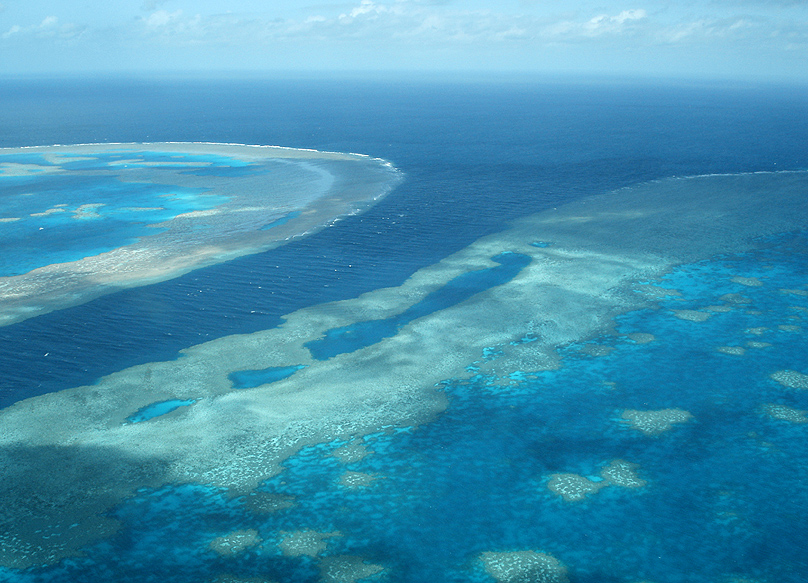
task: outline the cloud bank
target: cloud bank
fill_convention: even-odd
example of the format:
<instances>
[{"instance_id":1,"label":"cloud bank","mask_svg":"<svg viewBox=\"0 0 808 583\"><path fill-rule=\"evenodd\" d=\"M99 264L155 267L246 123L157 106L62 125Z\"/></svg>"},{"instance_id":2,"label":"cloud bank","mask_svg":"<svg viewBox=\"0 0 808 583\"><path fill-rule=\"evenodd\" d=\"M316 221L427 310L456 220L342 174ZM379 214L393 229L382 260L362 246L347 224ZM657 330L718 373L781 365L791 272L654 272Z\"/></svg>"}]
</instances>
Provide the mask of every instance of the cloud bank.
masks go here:
<instances>
[{"instance_id":1,"label":"cloud bank","mask_svg":"<svg viewBox=\"0 0 808 583\"><path fill-rule=\"evenodd\" d=\"M514 1L503 5L460 0L362 0L338 4L274 8L271 2L254 5L245 0L235 5L243 10L227 11L227 5L211 1L194 4L168 0L144 0L130 15L123 12L118 20L102 24L82 22L78 14L69 20L45 13L35 22L16 22L0 14L0 47L9 52L20 46L37 47L45 54L65 45L81 46L88 55L93 49L126 56L133 66L143 54L142 68L160 51L163 64L176 68L204 68L206 62L217 67L268 67L279 54L295 67L394 68L451 68L476 59L481 66L536 69L556 58L558 68L594 62L595 67L607 57L647 62L658 56L662 69L681 51L680 59L700 58L748 69L747 58L762 66L762 60L783 57L783 66L808 54L808 1L788 0L764 2L737 0L673 4L659 0L622 5L614 3L608 11L580 3Z\"/></svg>"}]
</instances>

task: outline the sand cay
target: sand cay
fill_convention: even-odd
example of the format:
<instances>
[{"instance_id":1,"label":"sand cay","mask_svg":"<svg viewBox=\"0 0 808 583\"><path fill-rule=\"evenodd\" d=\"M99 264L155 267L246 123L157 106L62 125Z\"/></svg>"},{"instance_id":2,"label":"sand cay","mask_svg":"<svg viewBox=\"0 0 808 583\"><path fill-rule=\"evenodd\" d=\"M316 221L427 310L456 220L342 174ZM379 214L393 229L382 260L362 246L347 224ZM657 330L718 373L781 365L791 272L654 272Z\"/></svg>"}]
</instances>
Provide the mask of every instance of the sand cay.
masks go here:
<instances>
[{"instance_id":1,"label":"sand cay","mask_svg":"<svg viewBox=\"0 0 808 583\"><path fill-rule=\"evenodd\" d=\"M191 270L281 245L288 239L318 230L344 215L359 212L393 189L402 177L388 162L360 155L275 147L195 143L151 143L147 144L98 144L0 149L0 182L5 178L70 175L112 179L118 184L169 185L183 192L200 192L198 199L216 202L214 208L184 212L150 226L153 233L121 247L67 262L44 265L21 275L0 278L0 325L6 325L53 310L78 304L123 288L143 285L176 277ZM70 211L73 219L82 220L86 229L98 229L98 220L107 212L106 205L92 198ZM155 208L139 208L137 199L129 207L116 209L134 214L152 212ZM3 155L31 157L31 163L3 163ZM66 214L65 203L32 215ZM70 165L95 161L99 163L87 169ZM6 223L17 224L21 217L6 217ZM221 169L237 169L241 173L227 174ZM52 249L42 248L42 257L48 256ZM87 197L104 195L90 192ZM38 195L28 195L32 202Z\"/></svg>"},{"instance_id":2,"label":"sand cay","mask_svg":"<svg viewBox=\"0 0 808 583\"><path fill-rule=\"evenodd\" d=\"M201 483L228 490L233 495L248 495L261 481L283 471L281 462L306 445L353 438L394 426L410 426L428 422L446 407L445 396L434 387L440 380L468 375L464 368L488 347L500 348L502 355L481 365L485 372L503 376L519 371L541 371L560 365L556 347L610 330L615 315L655 304L655 298L634 292L637 282L655 279L677 264L756 247L755 237L808 227L808 173L784 173L669 179L583 200L520 220L509 230L484 238L436 264L417 272L399 288L380 289L351 300L306 308L288 315L280 327L251 334L226 337L187 349L177 361L144 364L104 377L94 384L24 400L0 412L0 467L5 475L0 494L6 502L0 524L0 564L17 568L57 561L114 531L115 523L99 516L140 488L171 483ZM497 266L492 259L505 251L528 255L532 260L512 280L481 292L463 302L406 323L391 338L323 360L314 359L304 344L323 337L326 331L359 322L389 318L404 311L461 274ZM233 371L306 365L291 377L250 389L235 389L228 377ZM153 402L194 399L194 404L146 421L128 424L127 417ZM511 343L528 335L538 339L529 343ZM537 240L551 243L543 248L530 244Z\"/></svg>"}]
</instances>

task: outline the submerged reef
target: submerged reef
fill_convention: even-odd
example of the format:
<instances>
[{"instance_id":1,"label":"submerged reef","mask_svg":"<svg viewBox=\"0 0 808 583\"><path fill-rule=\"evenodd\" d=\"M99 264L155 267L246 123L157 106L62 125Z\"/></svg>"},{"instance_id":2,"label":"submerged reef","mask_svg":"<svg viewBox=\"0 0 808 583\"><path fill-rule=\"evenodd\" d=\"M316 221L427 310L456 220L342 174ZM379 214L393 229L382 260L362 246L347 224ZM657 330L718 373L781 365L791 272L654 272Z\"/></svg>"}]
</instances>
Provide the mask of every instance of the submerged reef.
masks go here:
<instances>
[{"instance_id":1,"label":"submerged reef","mask_svg":"<svg viewBox=\"0 0 808 583\"><path fill-rule=\"evenodd\" d=\"M678 264L756 248L758 237L808 227L808 173L784 173L669 179L578 201L521 219L505 231L487 236L415 274L398 287L379 289L348 300L308 307L286 315L278 328L225 337L185 349L179 359L134 366L99 379L96 383L30 398L0 411L0 472L0 496L5 502L0 524L0 566L20 568L57 562L114 533L117 526L109 511L141 489L171 484L204 484L272 512L290 508L291 499L251 494L260 483L286 471L283 462L309 445L348 442L370 434L428 423L447 408L448 399L438 383L450 378L470 378L469 364L477 361L486 347L502 347L499 356L482 364L479 370L500 377L519 371L546 371L560 366L559 347L597 338L614 327L614 318L629 311L657 307L661 295L636 292L639 282L654 281ZM324 338L328 331L400 315L463 274L496 268L502 253L517 253L530 258L515 277L400 325L393 335L324 360L317 360L305 345ZM602 484L639 489L644 483L632 463L616 461L601 470L601 480L560 478L553 484ZM229 377L233 372L304 366L288 377L253 388L235 389ZM349 557L327 559L325 575L336 582L379 568ZM129 415L151 404L173 400L196 401L181 411L137 423L126 422ZM782 369L770 378L790 388L808 389L808 374ZM374 189L389 184L389 170L380 165ZM746 304L740 296L728 295L720 300L730 305ZM345 460L358 459L361 450L346 451ZM553 242L544 248L530 244L538 240Z\"/></svg>"},{"instance_id":2,"label":"submerged reef","mask_svg":"<svg viewBox=\"0 0 808 583\"><path fill-rule=\"evenodd\" d=\"M552 492L558 495L568 502L578 502L606 487L613 485L625 488L642 488L647 482L639 477L637 473L638 465L618 458L600 470L599 479L595 480L573 473L557 473L550 476L547 486Z\"/></svg>"},{"instance_id":3,"label":"submerged reef","mask_svg":"<svg viewBox=\"0 0 808 583\"><path fill-rule=\"evenodd\" d=\"M808 389L808 374L807 374L792 370L780 370L771 374L771 378L782 385L788 388L803 390Z\"/></svg>"},{"instance_id":4,"label":"submerged reef","mask_svg":"<svg viewBox=\"0 0 808 583\"><path fill-rule=\"evenodd\" d=\"M327 539L342 536L341 532L319 532L311 530L302 530L291 532L280 531L281 540L278 545L284 555L289 557L306 556L314 557L319 555L326 550L328 544Z\"/></svg>"},{"instance_id":5,"label":"submerged reef","mask_svg":"<svg viewBox=\"0 0 808 583\"><path fill-rule=\"evenodd\" d=\"M373 452L367 449L366 445L360 440L355 440L334 450L332 455L338 459L342 464L347 464L359 462L367 456L372 454Z\"/></svg>"},{"instance_id":6,"label":"submerged reef","mask_svg":"<svg viewBox=\"0 0 808 583\"><path fill-rule=\"evenodd\" d=\"M568 583L567 567L553 556L545 553L529 550L525 551L495 552L484 552L479 558L486 572L497 581L501 583Z\"/></svg>"},{"instance_id":7,"label":"submerged reef","mask_svg":"<svg viewBox=\"0 0 808 583\"><path fill-rule=\"evenodd\" d=\"M255 529L251 529L234 531L223 536L215 538L209 545L210 549L222 556L232 556L242 552L261 543L262 540Z\"/></svg>"},{"instance_id":8,"label":"submerged reef","mask_svg":"<svg viewBox=\"0 0 808 583\"><path fill-rule=\"evenodd\" d=\"M291 508L295 506L295 501L294 497L288 495L271 493L260 491L253 491L243 498L243 503L246 508L253 512L260 514L270 514Z\"/></svg>"},{"instance_id":9,"label":"submerged reef","mask_svg":"<svg viewBox=\"0 0 808 583\"><path fill-rule=\"evenodd\" d=\"M780 404L768 404L763 407L763 412L773 419L780 420L800 424L808 422L808 411L804 410L801 410Z\"/></svg>"},{"instance_id":10,"label":"submerged reef","mask_svg":"<svg viewBox=\"0 0 808 583\"><path fill-rule=\"evenodd\" d=\"M135 144L97 144L0 149L0 187L9 183L3 210L24 214L0 222L0 237L25 243L6 247L0 266L0 326L84 302L121 289L166 280L198 268L279 246L289 239L318 230L343 215L356 213L392 190L402 177L388 162L366 156L275 147L201 143L141 143ZM2 162L20 154L42 161L23 165ZM152 206L128 206L145 198ZM51 264L40 263L46 257Z\"/></svg>"},{"instance_id":11,"label":"submerged reef","mask_svg":"<svg viewBox=\"0 0 808 583\"><path fill-rule=\"evenodd\" d=\"M638 410L625 410L621 415L621 419L629 425L630 427L650 436L656 436L671 429L676 424L683 423L692 419L692 415L687 411L681 409L671 408L666 409L644 411Z\"/></svg>"},{"instance_id":12,"label":"submerged reef","mask_svg":"<svg viewBox=\"0 0 808 583\"><path fill-rule=\"evenodd\" d=\"M710 318L711 314L707 312L696 310L685 309L683 310L676 310L673 312L676 317L685 320L695 322L703 322Z\"/></svg>"},{"instance_id":13,"label":"submerged reef","mask_svg":"<svg viewBox=\"0 0 808 583\"><path fill-rule=\"evenodd\" d=\"M384 567L380 565L368 563L366 560L358 556L332 556L321 559L319 565L321 581L325 583L354 583L360 580L365 580L379 574L383 573Z\"/></svg>"},{"instance_id":14,"label":"submerged reef","mask_svg":"<svg viewBox=\"0 0 808 583\"><path fill-rule=\"evenodd\" d=\"M211 583L274 583L276 582L260 577L241 577L233 575L228 574L224 574L215 578Z\"/></svg>"},{"instance_id":15,"label":"submerged reef","mask_svg":"<svg viewBox=\"0 0 808 583\"><path fill-rule=\"evenodd\" d=\"M350 489L355 489L367 487L373 484L373 482L380 477L375 475L361 472L347 471L342 474L339 481L340 485Z\"/></svg>"}]
</instances>

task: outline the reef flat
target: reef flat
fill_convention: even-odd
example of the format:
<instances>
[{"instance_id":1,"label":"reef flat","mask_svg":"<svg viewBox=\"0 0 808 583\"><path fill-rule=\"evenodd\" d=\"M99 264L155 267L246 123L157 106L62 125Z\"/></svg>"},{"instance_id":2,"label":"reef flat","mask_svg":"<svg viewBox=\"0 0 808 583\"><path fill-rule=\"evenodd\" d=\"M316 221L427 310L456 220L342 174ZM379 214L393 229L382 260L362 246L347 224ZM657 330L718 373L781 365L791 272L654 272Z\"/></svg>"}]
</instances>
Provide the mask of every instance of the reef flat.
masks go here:
<instances>
[{"instance_id":1,"label":"reef flat","mask_svg":"<svg viewBox=\"0 0 808 583\"><path fill-rule=\"evenodd\" d=\"M0 486L0 493L7 502L2 519L0 564L17 568L52 563L115 531L114 521L101 515L141 488L181 483L205 484L235 495L249 495L260 482L285 471L281 463L303 447L428 422L446 408L447 400L435 385L444 379L470 377L469 364L478 363L476 371L504 378L522 371L544 371L559 366L558 347L610 331L618 314L654 306L659 297L639 291L677 264L755 248L760 237L808 226L808 173L779 173L668 179L587 199L525 218L504 232L485 237L435 265L418 271L400 287L377 290L350 300L310 307L288 315L280 327L247 335L230 336L187 349L177 361L144 364L104 377L94 384L24 400L0 412L0 463L7 478ZM464 274L496 268L501 253L517 253L531 260L508 280L400 325L393 334L356 349L319 360L305 347L333 330L359 323L396 318ZM252 388L236 389L231 378L233 372L265 370L276 367L296 367L293 375ZM136 423L126 419L151 404L174 400L195 402L166 414ZM784 381L801 387L802 377L788 373ZM501 353L495 360L480 358L493 347Z\"/></svg>"},{"instance_id":2,"label":"reef flat","mask_svg":"<svg viewBox=\"0 0 808 583\"><path fill-rule=\"evenodd\" d=\"M162 281L211 264L276 247L291 238L317 230L344 215L356 213L390 191L400 180L400 175L388 162L360 155L274 147L200 143L135 143L131 144L94 144L0 149L0 185L4 192L0 215L0 239L5 247L0 263L0 325L6 325L53 310L78 304L120 289Z\"/></svg>"}]
</instances>

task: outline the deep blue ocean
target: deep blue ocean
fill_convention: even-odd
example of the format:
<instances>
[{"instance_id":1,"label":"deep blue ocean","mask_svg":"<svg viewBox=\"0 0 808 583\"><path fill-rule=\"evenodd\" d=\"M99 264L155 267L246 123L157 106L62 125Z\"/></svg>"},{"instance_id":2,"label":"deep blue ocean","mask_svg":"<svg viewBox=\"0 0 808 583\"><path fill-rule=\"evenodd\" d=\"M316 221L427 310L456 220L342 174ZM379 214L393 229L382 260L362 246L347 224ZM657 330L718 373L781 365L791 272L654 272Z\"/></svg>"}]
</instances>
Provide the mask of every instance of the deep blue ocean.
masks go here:
<instances>
[{"instance_id":1,"label":"deep blue ocean","mask_svg":"<svg viewBox=\"0 0 808 583\"><path fill-rule=\"evenodd\" d=\"M751 368L808 371L807 315L794 307L808 306L808 298L775 292L808 284L805 234L768 241L762 250L681 267L666 277L684 295L661 310L626 314L618 320L618 333L651 332L664 341L644 346L610 338L615 350L596 360L585 356L583 344L563 348L563 368L496 390L482 374L467 382L444 381L451 406L433 424L365 438L373 454L347 469L386 475L374 487L345 493L334 484L343 467L330 454L340 442L308 448L287 461L285 473L260 487L296 497L295 514L256 515L221 493L199 485L174 485L142 493L113 510L125 528L81 557L41 569L0 571L0 582L166 581L207 582L226 572L245 580L300 583L319 580L315 561L255 551L227 558L205 551L212 537L241 528L256 528L269 541L271 531L292 530L301 521L362 536L334 539L334 553L362 556L389 569L379 580L406 583L493 581L473 559L485 550L542 549L566 563L572 583L803 582L808 571L806 426L761 416L758 410L768 402L808 410L806 391L786 390L773 381L740 389ZM260 144L360 153L390 160L406 177L393 192L363 213L281 247L0 328L0 408L34 395L92 383L102 376L136 364L175 359L181 349L230 334L248 333L278 325L284 313L400 284L411 275L519 218L578 198L669 176L808 169L808 89L803 87L615 80L504 80L483 82L294 80L0 80L0 147L103 142L191 141ZM546 488L546 475L566 471L595 477L616 449L640 464L644 476L655 476L656 495L611 486L580 504L566 504ZM681 405L701 421L678 428L667 439L644 440L614 420L620 409L659 409ZM718 313L698 323L669 316L672 309L697 309L728 293L743 293L757 310ZM730 283L727 274L769 278L771 285L757 289ZM714 350L764 340L771 346L747 349L744 358ZM613 380L622 390L593 389L592 376ZM770 329L765 338L744 331L764 326Z\"/></svg>"}]
</instances>

